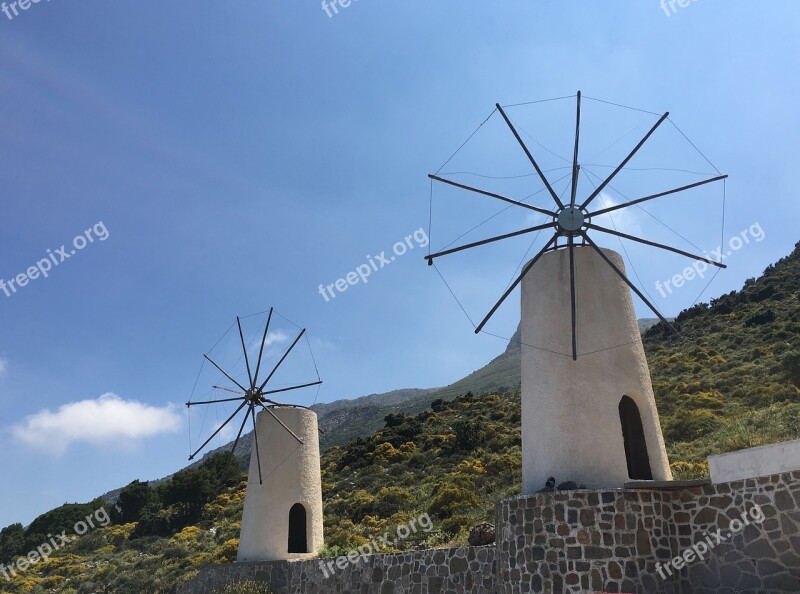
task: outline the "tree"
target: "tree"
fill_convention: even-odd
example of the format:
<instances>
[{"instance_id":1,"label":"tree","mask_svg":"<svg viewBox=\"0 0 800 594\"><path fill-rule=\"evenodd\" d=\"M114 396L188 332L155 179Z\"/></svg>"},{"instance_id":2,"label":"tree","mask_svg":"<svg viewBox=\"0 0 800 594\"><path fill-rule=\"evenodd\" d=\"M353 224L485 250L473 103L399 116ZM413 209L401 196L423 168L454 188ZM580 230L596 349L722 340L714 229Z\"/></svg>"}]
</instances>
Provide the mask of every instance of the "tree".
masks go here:
<instances>
[{"instance_id":1,"label":"tree","mask_svg":"<svg viewBox=\"0 0 800 594\"><path fill-rule=\"evenodd\" d=\"M0 530L0 563L8 563L18 556L24 553L25 532L23 526L18 523L9 526Z\"/></svg>"},{"instance_id":2,"label":"tree","mask_svg":"<svg viewBox=\"0 0 800 594\"><path fill-rule=\"evenodd\" d=\"M168 511L161 508L159 504L155 502L151 502L144 507L140 513L140 519L131 535L131 539L135 539L147 536L168 536L172 533L171 519Z\"/></svg>"},{"instance_id":3,"label":"tree","mask_svg":"<svg viewBox=\"0 0 800 594\"><path fill-rule=\"evenodd\" d=\"M142 482L135 480L125 487L121 492L114 512L114 519L116 523L125 524L140 521L142 510L148 505L152 503L158 503L158 497L156 492L151 488L147 482Z\"/></svg>"},{"instance_id":4,"label":"tree","mask_svg":"<svg viewBox=\"0 0 800 594\"><path fill-rule=\"evenodd\" d=\"M431 410L434 412L440 412L444 410L446 406L446 404L443 399L439 398L431 402Z\"/></svg>"},{"instance_id":5,"label":"tree","mask_svg":"<svg viewBox=\"0 0 800 594\"><path fill-rule=\"evenodd\" d=\"M222 492L225 488L233 486L239 483L243 477L239 461L229 450L212 455L202 462L202 466L208 470L216 493Z\"/></svg>"},{"instance_id":6,"label":"tree","mask_svg":"<svg viewBox=\"0 0 800 594\"><path fill-rule=\"evenodd\" d=\"M392 413L384 417L385 424L385 428L397 427L403 424L407 420L405 413Z\"/></svg>"},{"instance_id":7,"label":"tree","mask_svg":"<svg viewBox=\"0 0 800 594\"><path fill-rule=\"evenodd\" d=\"M212 501L214 497L229 487L237 484L243 477L238 461L230 452L223 452L209 457L196 467L190 467L178 472L167 482L159 486L158 493L164 507L174 506L180 513L178 520L179 525L174 525L173 528L178 528L199 518L204 505Z\"/></svg>"},{"instance_id":8,"label":"tree","mask_svg":"<svg viewBox=\"0 0 800 594\"><path fill-rule=\"evenodd\" d=\"M204 505L211 501L215 493L212 475L204 465L197 468L188 468L178 472L165 484L159 489L163 503L167 506L174 506L182 512L183 522L192 522L198 518Z\"/></svg>"},{"instance_id":9,"label":"tree","mask_svg":"<svg viewBox=\"0 0 800 594\"><path fill-rule=\"evenodd\" d=\"M85 504L65 504L48 512L36 518L25 531L27 539L35 546L48 540L47 534L59 534L63 531L72 532L76 524L81 521L85 521L86 517L92 515L98 510L108 505L101 497Z\"/></svg>"}]
</instances>

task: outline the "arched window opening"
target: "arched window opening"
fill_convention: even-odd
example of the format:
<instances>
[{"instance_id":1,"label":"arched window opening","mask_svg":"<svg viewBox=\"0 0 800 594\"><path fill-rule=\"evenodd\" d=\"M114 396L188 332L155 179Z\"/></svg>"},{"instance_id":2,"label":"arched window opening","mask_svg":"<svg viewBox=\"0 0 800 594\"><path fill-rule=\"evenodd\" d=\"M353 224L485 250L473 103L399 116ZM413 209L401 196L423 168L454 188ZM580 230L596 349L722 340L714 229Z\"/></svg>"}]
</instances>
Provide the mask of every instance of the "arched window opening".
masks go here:
<instances>
[{"instance_id":1,"label":"arched window opening","mask_svg":"<svg viewBox=\"0 0 800 594\"><path fill-rule=\"evenodd\" d=\"M619 404L619 412L624 442L624 446L627 464L628 476L633 480L652 480L652 474L644 431L639 410L634 400L624 395Z\"/></svg>"},{"instance_id":2,"label":"arched window opening","mask_svg":"<svg viewBox=\"0 0 800 594\"><path fill-rule=\"evenodd\" d=\"M288 553L308 553L307 536L307 515L305 507L301 503L297 503L290 508L289 519Z\"/></svg>"}]
</instances>

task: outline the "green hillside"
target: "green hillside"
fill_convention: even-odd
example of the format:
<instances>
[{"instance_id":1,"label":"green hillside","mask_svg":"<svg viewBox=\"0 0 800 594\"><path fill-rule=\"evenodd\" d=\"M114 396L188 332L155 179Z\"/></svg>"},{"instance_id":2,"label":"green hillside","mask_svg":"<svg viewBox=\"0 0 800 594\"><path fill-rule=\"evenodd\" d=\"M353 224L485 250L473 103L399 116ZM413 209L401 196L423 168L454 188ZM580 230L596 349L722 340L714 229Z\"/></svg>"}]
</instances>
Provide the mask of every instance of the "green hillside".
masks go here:
<instances>
[{"instance_id":1,"label":"green hillside","mask_svg":"<svg viewBox=\"0 0 800 594\"><path fill-rule=\"evenodd\" d=\"M341 427L359 417L363 423L385 412L375 432L329 447L322 456L327 554L339 554L426 512L433 518L436 530L422 539L401 543L400 548L439 546L464 542L469 526L492 517L495 500L520 492L520 413L518 389L519 354L513 346L488 366L446 389L395 395L399 401L384 405L377 398L346 411ZM647 330L644 340L672 467L677 478L701 477L706 471L705 457L713 453L800 437L800 243L794 251L741 289L681 313L675 321L682 332L671 335L660 323ZM234 560L245 485L236 459L220 454L181 472L153 489L136 482L122 490L113 524L92 531L8 582L0 575L0 591L40 594L47 592L78 594L101 592L128 594L171 592L205 563ZM5 564L32 549L44 533L67 527L103 501L97 501L81 506L64 506L35 520L35 534L17 524L0 532L0 562ZM486 390L459 393L459 386L486 385ZM342 414L342 408L332 407L323 415Z\"/></svg>"},{"instance_id":2,"label":"green hillside","mask_svg":"<svg viewBox=\"0 0 800 594\"><path fill-rule=\"evenodd\" d=\"M480 369L446 387L422 389L404 389L378 394L374 394L357 398L317 404L312 407L318 416L319 426L323 433L320 439L320 446L323 451L332 446L345 443L358 437L366 437L383 427L385 416L399 412L415 414L428 409L430 402L436 399L450 400L469 391L477 394L492 392L501 393L520 389L520 349L519 330L516 331L504 352ZM252 443L252 432L243 435L237 448L237 456L244 460L243 469L249 460ZM209 452L207 456L231 449L231 442ZM118 491L106 495L115 496Z\"/></svg>"},{"instance_id":3,"label":"green hillside","mask_svg":"<svg viewBox=\"0 0 800 594\"><path fill-rule=\"evenodd\" d=\"M671 460L680 460L689 464L677 468L685 477L707 472L704 459L708 455L795 438L800 434L800 294L800 243L791 255L768 267L760 278L747 280L743 288L682 312L676 320L680 334L668 334L661 324L653 327L643 336L662 425Z\"/></svg>"},{"instance_id":4,"label":"green hillside","mask_svg":"<svg viewBox=\"0 0 800 594\"><path fill-rule=\"evenodd\" d=\"M462 379L446 387L421 390L405 390L348 401L356 404L351 406L335 403L333 409L329 411L324 407L331 405L318 405L313 408L318 413L320 426L325 432L321 439L321 448L324 450L331 446L345 443L354 438L368 436L383 427L385 416L395 413L416 414L428 409L432 401L437 399L450 400L469 391L476 393L502 393L519 389L520 381L520 347L518 330L512 338L504 352L482 368Z\"/></svg>"}]
</instances>

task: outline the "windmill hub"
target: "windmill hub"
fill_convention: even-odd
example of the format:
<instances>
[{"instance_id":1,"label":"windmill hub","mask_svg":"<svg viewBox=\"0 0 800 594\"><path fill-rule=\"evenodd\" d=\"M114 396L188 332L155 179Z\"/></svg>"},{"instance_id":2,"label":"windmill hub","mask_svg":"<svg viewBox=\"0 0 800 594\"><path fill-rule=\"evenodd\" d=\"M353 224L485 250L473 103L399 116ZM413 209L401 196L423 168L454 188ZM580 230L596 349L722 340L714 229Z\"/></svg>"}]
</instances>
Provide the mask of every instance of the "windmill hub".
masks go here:
<instances>
[{"instance_id":1,"label":"windmill hub","mask_svg":"<svg viewBox=\"0 0 800 594\"><path fill-rule=\"evenodd\" d=\"M584 226L586 219L586 213L578 207L566 206L557 213L556 218L559 230L563 234L570 235L574 235Z\"/></svg>"}]
</instances>

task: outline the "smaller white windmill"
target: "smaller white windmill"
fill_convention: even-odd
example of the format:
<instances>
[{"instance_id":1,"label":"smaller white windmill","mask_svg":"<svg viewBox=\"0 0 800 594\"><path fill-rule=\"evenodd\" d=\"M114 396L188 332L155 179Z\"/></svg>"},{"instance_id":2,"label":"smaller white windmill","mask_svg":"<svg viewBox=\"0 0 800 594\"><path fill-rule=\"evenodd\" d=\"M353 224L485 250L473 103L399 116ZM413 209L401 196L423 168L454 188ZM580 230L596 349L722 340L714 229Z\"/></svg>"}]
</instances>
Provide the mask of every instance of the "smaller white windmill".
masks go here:
<instances>
[{"instance_id":1,"label":"smaller white windmill","mask_svg":"<svg viewBox=\"0 0 800 594\"><path fill-rule=\"evenodd\" d=\"M232 447L235 451L248 420L252 418L254 443L252 448L238 554L238 561L259 561L301 558L312 555L323 546L323 522L318 429L316 413L307 407L277 402L269 398L273 395L321 385L318 372L316 381L269 389L269 383L306 332L303 328L261 383L259 376L274 309L270 308L253 372L240 318L237 323L247 374L245 386L208 356L203 356L233 385L227 386L214 385L213 389L238 395L212 400L186 402L187 407L234 402L240 402L239 406L191 456L190 461L201 451L244 409L245 414Z\"/></svg>"}]
</instances>

